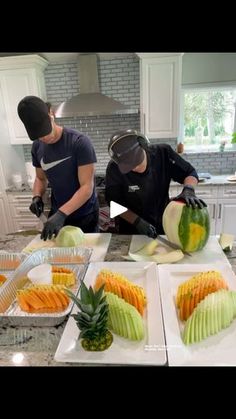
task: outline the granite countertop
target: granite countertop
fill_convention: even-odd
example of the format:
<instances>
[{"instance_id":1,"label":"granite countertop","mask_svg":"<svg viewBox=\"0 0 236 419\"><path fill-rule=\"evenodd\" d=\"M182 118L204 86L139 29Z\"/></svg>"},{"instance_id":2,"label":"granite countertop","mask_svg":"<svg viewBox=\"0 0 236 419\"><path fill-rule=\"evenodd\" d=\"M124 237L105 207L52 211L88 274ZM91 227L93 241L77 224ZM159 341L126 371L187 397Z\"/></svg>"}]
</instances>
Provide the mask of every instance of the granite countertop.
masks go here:
<instances>
[{"instance_id":1,"label":"granite countertop","mask_svg":"<svg viewBox=\"0 0 236 419\"><path fill-rule=\"evenodd\" d=\"M64 322L58 326L52 327L16 327L12 326L0 327L0 366L80 366L80 364L66 363L58 363L54 361L54 356L64 329L68 318ZM108 261L123 261L122 255L127 255L131 239L131 235L121 235L113 234L105 260ZM35 236L29 236L25 237L20 235L16 235L6 236L0 235L0 251L15 252L21 251ZM236 243L235 241L233 249L228 256L229 261L236 274Z\"/></svg>"},{"instance_id":2,"label":"granite countertop","mask_svg":"<svg viewBox=\"0 0 236 419\"><path fill-rule=\"evenodd\" d=\"M54 327L20 327L8 326L0 327L0 366L78 366L79 364L56 363L53 358L62 335L64 329L68 319L68 316L63 323ZM113 235L108 250L105 260L110 261L125 260L120 256L128 253L131 236L119 235ZM36 236L8 235L0 235L0 251L15 252L19 252Z\"/></svg>"}]
</instances>

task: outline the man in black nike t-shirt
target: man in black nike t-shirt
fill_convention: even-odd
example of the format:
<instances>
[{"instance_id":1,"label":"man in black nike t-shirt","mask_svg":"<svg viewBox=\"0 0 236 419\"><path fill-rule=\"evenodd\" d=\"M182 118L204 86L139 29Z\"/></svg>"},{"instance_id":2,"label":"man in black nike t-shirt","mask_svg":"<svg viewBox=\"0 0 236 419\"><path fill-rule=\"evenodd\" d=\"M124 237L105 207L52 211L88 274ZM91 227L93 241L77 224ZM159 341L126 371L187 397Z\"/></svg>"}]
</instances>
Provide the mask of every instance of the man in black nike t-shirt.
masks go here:
<instances>
[{"instance_id":1,"label":"man in black nike t-shirt","mask_svg":"<svg viewBox=\"0 0 236 419\"><path fill-rule=\"evenodd\" d=\"M60 126L55 123L53 113L49 104L35 96L27 96L18 103L18 114L23 123L30 138L33 142L31 151L33 164L36 169L36 177L33 189L33 198L30 206L30 210L39 217L43 210L44 205L42 199L44 193L49 182L52 190L51 197L51 210L47 221L44 226L41 236L42 240L51 239L54 234L56 236L63 225L71 225L79 227L85 232L94 232L98 231L98 202L95 190L94 178L96 158L94 149L89 138L76 130Z\"/></svg>"},{"instance_id":2,"label":"man in black nike t-shirt","mask_svg":"<svg viewBox=\"0 0 236 419\"><path fill-rule=\"evenodd\" d=\"M120 234L144 234L154 238L159 234L164 234L162 223L162 216L165 208L170 201L169 194L169 187L172 180L184 185L182 192L174 200L182 199L187 205L191 205L194 208L201 208L206 205L202 200L197 198L194 191L194 187L198 182L198 176L194 167L180 156L167 144L160 144L150 145L148 138L134 130L126 130L115 133L111 138L108 147L108 151L111 158L106 170L106 199L109 205L111 200L129 209L127 211L116 218Z\"/></svg>"}]
</instances>

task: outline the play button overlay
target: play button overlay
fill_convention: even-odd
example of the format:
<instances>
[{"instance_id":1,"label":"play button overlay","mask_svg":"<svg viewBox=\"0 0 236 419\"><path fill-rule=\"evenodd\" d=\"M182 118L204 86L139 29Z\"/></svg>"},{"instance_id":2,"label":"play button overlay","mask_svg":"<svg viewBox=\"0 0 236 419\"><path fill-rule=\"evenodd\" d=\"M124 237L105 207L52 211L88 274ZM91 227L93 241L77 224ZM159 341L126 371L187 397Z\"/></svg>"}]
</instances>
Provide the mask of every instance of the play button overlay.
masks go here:
<instances>
[{"instance_id":1,"label":"play button overlay","mask_svg":"<svg viewBox=\"0 0 236 419\"><path fill-rule=\"evenodd\" d=\"M110 201L110 218L114 218L119 215L127 211L128 209L125 207L113 201Z\"/></svg>"}]
</instances>

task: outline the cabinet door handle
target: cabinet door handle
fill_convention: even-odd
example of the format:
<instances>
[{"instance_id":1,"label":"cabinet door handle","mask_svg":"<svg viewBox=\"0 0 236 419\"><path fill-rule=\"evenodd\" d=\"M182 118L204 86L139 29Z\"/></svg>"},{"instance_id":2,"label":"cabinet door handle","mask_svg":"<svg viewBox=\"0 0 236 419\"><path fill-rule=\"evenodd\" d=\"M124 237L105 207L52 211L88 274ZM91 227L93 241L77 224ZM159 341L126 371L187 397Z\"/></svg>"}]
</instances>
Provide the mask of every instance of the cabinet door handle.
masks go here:
<instances>
[{"instance_id":1,"label":"cabinet door handle","mask_svg":"<svg viewBox=\"0 0 236 419\"><path fill-rule=\"evenodd\" d=\"M221 210L222 204L219 204L219 210L218 219L222 218L221 217Z\"/></svg>"},{"instance_id":2,"label":"cabinet door handle","mask_svg":"<svg viewBox=\"0 0 236 419\"><path fill-rule=\"evenodd\" d=\"M144 133L143 131L144 135L146 135L146 116L144 112L143 115L143 129Z\"/></svg>"},{"instance_id":3,"label":"cabinet door handle","mask_svg":"<svg viewBox=\"0 0 236 419\"><path fill-rule=\"evenodd\" d=\"M216 204L213 204L213 219L215 219L215 214Z\"/></svg>"}]
</instances>

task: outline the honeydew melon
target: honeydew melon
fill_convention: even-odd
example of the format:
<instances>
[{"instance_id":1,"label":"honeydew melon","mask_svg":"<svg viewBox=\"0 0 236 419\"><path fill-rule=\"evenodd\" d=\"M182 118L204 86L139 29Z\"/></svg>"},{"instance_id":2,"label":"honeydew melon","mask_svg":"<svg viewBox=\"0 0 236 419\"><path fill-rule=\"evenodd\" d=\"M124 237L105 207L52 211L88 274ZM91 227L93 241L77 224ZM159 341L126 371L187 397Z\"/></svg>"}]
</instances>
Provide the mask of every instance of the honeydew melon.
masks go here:
<instances>
[{"instance_id":1,"label":"honeydew melon","mask_svg":"<svg viewBox=\"0 0 236 419\"><path fill-rule=\"evenodd\" d=\"M106 300L109 305L108 327L115 333L125 338L138 341L144 339L144 326L142 317L138 311L135 307L116 295L109 292L105 292Z\"/></svg>"},{"instance_id":2,"label":"honeydew melon","mask_svg":"<svg viewBox=\"0 0 236 419\"><path fill-rule=\"evenodd\" d=\"M127 260L133 260L138 262L141 261L152 261L158 263L156 264L173 263L180 261L184 256L183 252L179 249L177 250L171 251L166 253L162 253L156 254L149 256L145 256L141 254L136 253L129 253L129 256L122 256Z\"/></svg>"},{"instance_id":3,"label":"honeydew melon","mask_svg":"<svg viewBox=\"0 0 236 419\"><path fill-rule=\"evenodd\" d=\"M224 252L227 252L232 250L234 239L234 235L230 234L222 233L221 232L219 240L219 244L220 244Z\"/></svg>"},{"instance_id":4,"label":"honeydew melon","mask_svg":"<svg viewBox=\"0 0 236 419\"><path fill-rule=\"evenodd\" d=\"M78 227L67 225L63 227L62 227L57 236L55 241L57 246L62 247L70 247L79 246L84 242L85 238L85 236L82 230Z\"/></svg>"},{"instance_id":5,"label":"honeydew melon","mask_svg":"<svg viewBox=\"0 0 236 419\"><path fill-rule=\"evenodd\" d=\"M210 219L207 207L201 208L203 209L197 208L187 207L185 203L178 201L171 201L166 207L162 217L164 231L169 241L180 246L182 250L189 252L193 252L201 250L206 244L210 234Z\"/></svg>"},{"instance_id":6,"label":"honeydew melon","mask_svg":"<svg viewBox=\"0 0 236 419\"><path fill-rule=\"evenodd\" d=\"M157 239L153 240L152 240L141 248L137 253L141 255L147 256L152 255L153 255L155 250L158 245L158 243Z\"/></svg>"},{"instance_id":7,"label":"honeydew melon","mask_svg":"<svg viewBox=\"0 0 236 419\"><path fill-rule=\"evenodd\" d=\"M228 327L236 316L236 291L220 290L210 294L201 301L194 310L193 312L186 322L183 333L183 342L187 345L196 343L214 334L216 334L224 328Z\"/></svg>"}]
</instances>

